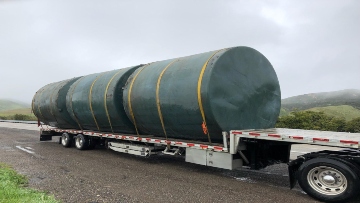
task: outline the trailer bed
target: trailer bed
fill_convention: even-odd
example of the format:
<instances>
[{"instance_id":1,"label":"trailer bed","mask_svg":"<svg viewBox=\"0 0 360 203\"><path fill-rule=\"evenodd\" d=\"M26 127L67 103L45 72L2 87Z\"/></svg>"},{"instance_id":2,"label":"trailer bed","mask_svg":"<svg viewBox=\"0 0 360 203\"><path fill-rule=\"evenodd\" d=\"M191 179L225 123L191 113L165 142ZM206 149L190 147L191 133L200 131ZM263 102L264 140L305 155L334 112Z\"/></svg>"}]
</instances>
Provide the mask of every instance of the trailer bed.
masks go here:
<instances>
[{"instance_id":1,"label":"trailer bed","mask_svg":"<svg viewBox=\"0 0 360 203\"><path fill-rule=\"evenodd\" d=\"M281 141L295 143L300 143L318 145L331 146L338 147L355 148L359 148L360 137L360 133L355 133L337 132L327 131L305 130L296 129L276 128L269 129L260 129L238 130L234 130L229 133L242 137L257 139Z\"/></svg>"},{"instance_id":2,"label":"trailer bed","mask_svg":"<svg viewBox=\"0 0 360 203\"><path fill-rule=\"evenodd\" d=\"M291 129L281 128L271 128L269 129L258 129L236 130L230 131L230 139L233 137L247 138L278 141L289 142L295 144L307 144L328 146L350 148L360 148L360 133L353 133L309 130ZM78 134L82 133L85 135L108 138L123 140L152 143L189 148L187 147L224 152L228 152L227 142L223 143L214 143L202 142L187 140L181 140L172 138L166 139L162 137L157 137L149 135L135 135L112 133L91 131L87 130L66 129L52 128L42 128L41 131L53 131L59 133L66 132L72 134Z\"/></svg>"}]
</instances>

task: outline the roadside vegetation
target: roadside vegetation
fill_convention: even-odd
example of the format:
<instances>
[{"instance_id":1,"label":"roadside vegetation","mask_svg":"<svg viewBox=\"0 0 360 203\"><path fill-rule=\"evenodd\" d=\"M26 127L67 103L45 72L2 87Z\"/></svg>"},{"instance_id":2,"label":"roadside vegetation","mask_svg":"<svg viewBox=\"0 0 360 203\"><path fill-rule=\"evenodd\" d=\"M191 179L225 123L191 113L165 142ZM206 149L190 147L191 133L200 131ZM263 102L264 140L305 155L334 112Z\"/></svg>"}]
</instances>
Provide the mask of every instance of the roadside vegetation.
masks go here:
<instances>
[{"instance_id":1,"label":"roadside vegetation","mask_svg":"<svg viewBox=\"0 0 360 203\"><path fill-rule=\"evenodd\" d=\"M346 105L340 105L338 106L332 106L320 107L316 107L304 110L295 108L290 110L285 108L281 108L280 113L280 117L287 116L291 114L291 112L298 111L305 111L324 112L326 115L338 118L343 118L347 121L360 117L360 109L356 108L352 106Z\"/></svg>"},{"instance_id":2,"label":"roadside vegetation","mask_svg":"<svg viewBox=\"0 0 360 203\"><path fill-rule=\"evenodd\" d=\"M17 114L13 115L0 115L0 119L3 120L16 120L31 121L35 121L38 119L33 115Z\"/></svg>"},{"instance_id":3,"label":"roadside vegetation","mask_svg":"<svg viewBox=\"0 0 360 203\"><path fill-rule=\"evenodd\" d=\"M39 203L57 203L58 201L52 196L44 192L42 192L32 189L26 187L28 183L26 177L17 173L10 167L4 164L0 163L0 203Z\"/></svg>"},{"instance_id":4,"label":"roadside vegetation","mask_svg":"<svg viewBox=\"0 0 360 203\"><path fill-rule=\"evenodd\" d=\"M294 129L317 130L328 131L347 132L360 133L360 117L349 120L351 121L346 121L345 118L337 117L328 115L321 111L320 112L308 111L294 111L288 115L279 117L276 126L278 128L290 128Z\"/></svg>"}]
</instances>

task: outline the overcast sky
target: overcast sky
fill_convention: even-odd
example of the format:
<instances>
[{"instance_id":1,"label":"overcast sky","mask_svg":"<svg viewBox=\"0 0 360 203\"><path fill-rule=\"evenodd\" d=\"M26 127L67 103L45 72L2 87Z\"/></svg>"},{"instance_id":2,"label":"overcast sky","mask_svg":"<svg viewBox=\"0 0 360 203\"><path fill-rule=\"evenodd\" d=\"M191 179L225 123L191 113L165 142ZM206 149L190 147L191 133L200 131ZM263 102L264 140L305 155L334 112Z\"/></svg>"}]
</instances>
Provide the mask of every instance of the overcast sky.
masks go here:
<instances>
[{"instance_id":1,"label":"overcast sky","mask_svg":"<svg viewBox=\"0 0 360 203\"><path fill-rule=\"evenodd\" d=\"M282 91L282 98L308 93L352 89L360 89L360 0L296 0L233 1L229 0L215 1L166 1L72 0L51 1L23 0L0 0L0 98L9 98L30 103L35 92L46 84L78 76L126 67L134 65L184 56L235 46L249 46L258 50L269 59L277 73Z\"/></svg>"}]
</instances>

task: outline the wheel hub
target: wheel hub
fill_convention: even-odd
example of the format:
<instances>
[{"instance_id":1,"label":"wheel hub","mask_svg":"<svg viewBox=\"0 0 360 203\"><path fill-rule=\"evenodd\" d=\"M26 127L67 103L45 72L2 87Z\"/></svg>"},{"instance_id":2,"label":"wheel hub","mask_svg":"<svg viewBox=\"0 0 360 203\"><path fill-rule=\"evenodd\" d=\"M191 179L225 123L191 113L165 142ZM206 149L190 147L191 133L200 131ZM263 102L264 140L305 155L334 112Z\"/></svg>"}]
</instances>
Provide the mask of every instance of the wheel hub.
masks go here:
<instances>
[{"instance_id":1,"label":"wheel hub","mask_svg":"<svg viewBox=\"0 0 360 203\"><path fill-rule=\"evenodd\" d=\"M337 181L336 180L332 175L327 175L323 177L323 181L328 184L333 184Z\"/></svg>"},{"instance_id":2,"label":"wheel hub","mask_svg":"<svg viewBox=\"0 0 360 203\"><path fill-rule=\"evenodd\" d=\"M76 141L76 147L79 148L80 148L81 144L80 146L80 140L77 136Z\"/></svg>"},{"instance_id":3,"label":"wheel hub","mask_svg":"<svg viewBox=\"0 0 360 203\"><path fill-rule=\"evenodd\" d=\"M314 168L310 170L307 176L307 179L310 186L316 191L322 194L329 195L338 195L344 192L347 188L347 180L345 176L339 171L338 170L331 167L325 166L320 166Z\"/></svg>"},{"instance_id":4,"label":"wheel hub","mask_svg":"<svg viewBox=\"0 0 360 203\"><path fill-rule=\"evenodd\" d=\"M60 141L62 141L62 145L65 145L67 142L67 137L66 136L62 136L62 140Z\"/></svg>"}]
</instances>

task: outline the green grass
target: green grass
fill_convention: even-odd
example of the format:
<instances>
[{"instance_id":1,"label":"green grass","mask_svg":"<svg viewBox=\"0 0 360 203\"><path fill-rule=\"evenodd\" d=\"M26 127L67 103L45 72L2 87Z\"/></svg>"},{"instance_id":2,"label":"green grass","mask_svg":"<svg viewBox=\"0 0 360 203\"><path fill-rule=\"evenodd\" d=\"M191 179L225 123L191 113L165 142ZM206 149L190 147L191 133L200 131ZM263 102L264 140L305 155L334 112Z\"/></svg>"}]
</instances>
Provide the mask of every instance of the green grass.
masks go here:
<instances>
[{"instance_id":1,"label":"green grass","mask_svg":"<svg viewBox=\"0 0 360 203\"><path fill-rule=\"evenodd\" d=\"M31 113L31 108L19 108L21 109L16 109L8 110L0 111L0 116L8 116L18 114L29 115L33 115L32 111Z\"/></svg>"},{"instance_id":2,"label":"green grass","mask_svg":"<svg viewBox=\"0 0 360 203\"><path fill-rule=\"evenodd\" d=\"M24 104L8 100L0 99L0 119L7 120L19 120L36 121L37 119L33 113L31 112L31 108L29 108L29 105Z\"/></svg>"},{"instance_id":3,"label":"green grass","mask_svg":"<svg viewBox=\"0 0 360 203\"><path fill-rule=\"evenodd\" d=\"M334 106L322 107L317 107L309 109L306 111L311 111L318 112L322 111L327 115L340 118L345 118L346 121L349 121L355 118L356 118L360 117L360 110L351 106L347 105L342 105L338 106Z\"/></svg>"},{"instance_id":4,"label":"green grass","mask_svg":"<svg viewBox=\"0 0 360 203\"><path fill-rule=\"evenodd\" d=\"M19 174L7 165L0 163L0 203L56 203L58 202L54 197L47 194L47 193L28 188L26 186L28 182L25 176Z\"/></svg>"}]
</instances>

